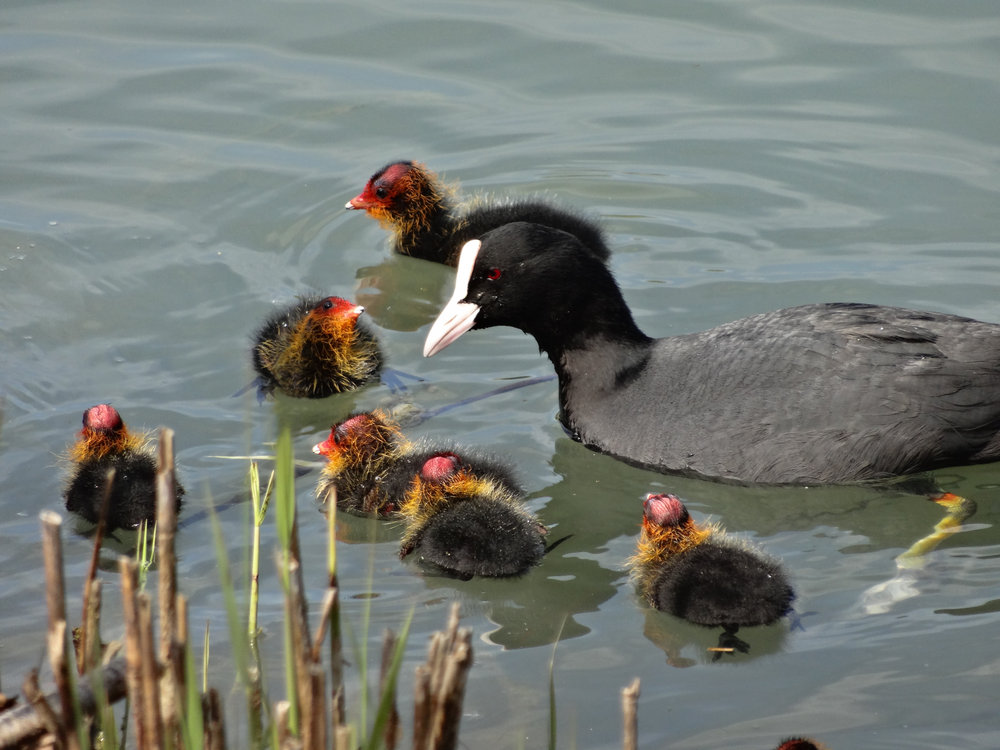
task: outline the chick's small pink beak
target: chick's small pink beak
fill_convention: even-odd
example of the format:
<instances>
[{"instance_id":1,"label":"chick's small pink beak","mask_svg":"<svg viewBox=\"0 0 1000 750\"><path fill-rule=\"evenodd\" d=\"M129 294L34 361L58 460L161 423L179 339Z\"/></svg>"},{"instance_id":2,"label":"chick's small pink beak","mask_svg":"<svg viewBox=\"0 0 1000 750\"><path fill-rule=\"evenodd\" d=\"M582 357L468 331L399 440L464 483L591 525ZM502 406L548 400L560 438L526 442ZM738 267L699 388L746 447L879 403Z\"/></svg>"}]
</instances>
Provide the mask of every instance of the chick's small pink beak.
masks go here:
<instances>
[{"instance_id":1,"label":"chick's small pink beak","mask_svg":"<svg viewBox=\"0 0 1000 750\"><path fill-rule=\"evenodd\" d=\"M363 195L359 194L345 204L345 209L358 210L365 209L369 206L368 202L363 199Z\"/></svg>"},{"instance_id":2,"label":"chick's small pink beak","mask_svg":"<svg viewBox=\"0 0 1000 750\"><path fill-rule=\"evenodd\" d=\"M315 444L312 449L315 454L322 455L329 455L335 451L335 444L332 435L325 440L325 441Z\"/></svg>"}]
</instances>

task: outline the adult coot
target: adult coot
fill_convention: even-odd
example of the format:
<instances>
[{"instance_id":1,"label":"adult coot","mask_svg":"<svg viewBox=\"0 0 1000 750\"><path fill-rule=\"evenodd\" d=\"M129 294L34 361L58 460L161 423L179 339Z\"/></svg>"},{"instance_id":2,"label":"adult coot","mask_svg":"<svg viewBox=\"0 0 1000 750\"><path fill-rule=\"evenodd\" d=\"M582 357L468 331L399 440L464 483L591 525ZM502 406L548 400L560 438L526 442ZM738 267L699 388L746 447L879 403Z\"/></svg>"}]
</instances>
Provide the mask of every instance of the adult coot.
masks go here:
<instances>
[{"instance_id":1,"label":"adult coot","mask_svg":"<svg viewBox=\"0 0 1000 750\"><path fill-rule=\"evenodd\" d=\"M270 316L255 334L251 360L258 373L259 397L263 398L277 388L290 396L304 398L322 398L359 387L378 374L383 361L376 340L357 320L365 309L339 297L321 297L309 296Z\"/></svg>"},{"instance_id":2,"label":"adult coot","mask_svg":"<svg viewBox=\"0 0 1000 750\"><path fill-rule=\"evenodd\" d=\"M149 444L149 435L130 432L118 412L111 404L99 404L86 410L83 415L83 427L76 442L68 450L68 459L74 465L64 493L67 510L75 513L92 523L99 522L109 470L115 470L110 490L106 520L106 530L137 528L142 521L156 522L156 481L157 463ZM184 489L176 482L176 504L179 511Z\"/></svg>"},{"instance_id":3,"label":"adult coot","mask_svg":"<svg viewBox=\"0 0 1000 750\"><path fill-rule=\"evenodd\" d=\"M596 257L606 261L610 254L600 228L578 213L535 199L512 199L490 202L481 199L459 207L455 205L449 190L442 185L434 173L421 164L409 160L387 164L370 178L361 193L346 204L347 209L362 209L394 233L394 248L398 253L455 266L462 244L490 230L514 221L529 221L554 227L571 233Z\"/></svg>"},{"instance_id":4,"label":"adult coot","mask_svg":"<svg viewBox=\"0 0 1000 750\"><path fill-rule=\"evenodd\" d=\"M421 564L443 574L466 580L474 576L497 577L516 577L524 574L541 560L545 552L545 527L523 506L522 495L505 468L497 462L492 462L484 469L482 457L473 463L453 452L439 452L427 458L407 491L400 513L407 525L400 549L400 559L412 555Z\"/></svg>"},{"instance_id":5,"label":"adult coot","mask_svg":"<svg viewBox=\"0 0 1000 750\"><path fill-rule=\"evenodd\" d=\"M570 234L536 224L513 222L463 246L454 295L431 328L423 350L426 357L439 352L470 329L508 324L533 336L554 365L559 381L560 418L570 434L591 448L658 470L748 482L810 484L868 480L954 465L994 461L1000 457L1000 326L958 316L852 303L811 304L752 316L702 332L652 340L637 327L611 272Z\"/></svg>"}]
</instances>

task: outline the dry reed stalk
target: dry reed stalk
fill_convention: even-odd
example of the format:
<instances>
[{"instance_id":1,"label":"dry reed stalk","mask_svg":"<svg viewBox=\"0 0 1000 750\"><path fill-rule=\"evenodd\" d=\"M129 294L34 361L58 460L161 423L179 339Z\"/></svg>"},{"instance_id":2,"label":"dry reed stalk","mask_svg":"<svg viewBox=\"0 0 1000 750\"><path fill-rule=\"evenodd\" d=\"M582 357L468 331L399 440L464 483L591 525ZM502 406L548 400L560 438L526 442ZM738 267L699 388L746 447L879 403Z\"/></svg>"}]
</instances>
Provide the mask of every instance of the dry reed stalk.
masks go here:
<instances>
[{"instance_id":1,"label":"dry reed stalk","mask_svg":"<svg viewBox=\"0 0 1000 750\"><path fill-rule=\"evenodd\" d=\"M60 535L62 520L59 514L44 510L41 514L43 559L44 559L48 616L47 643L49 658L59 697L63 720L59 735L60 741L71 750L79 747L75 729L75 715L73 691L67 658L65 590L61 541Z\"/></svg>"},{"instance_id":2,"label":"dry reed stalk","mask_svg":"<svg viewBox=\"0 0 1000 750\"><path fill-rule=\"evenodd\" d=\"M432 711L431 700L431 676L429 668L425 665L418 665L415 671L414 686L413 750L421 750L426 747L427 740L430 730L430 724Z\"/></svg>"},{"instance_id":3,"label":"dry reed stalk","mask_svg":"<svg viewBox=\"0 0 1000 750\"><path fill-rule=\"evenodd\" d=\"M353 737L353 733L349 727L345 725L340 725L335 728L334 745L334 750L353 750L354 746Z\"/></svg>"},{"instance_id":4,"label":"dry reed stalk","mask_svg":"<svg viewBox=\"0 0 1000 750\"><path fill-rule=\"evenodd\" d=\"M308 629L307 603L303 591L302 571L297 557L293 557L287 562L288 588L286 599L286 613L288 617L296 678L296 695L298 699L299 730L303 747L307 750L321 750L325 745L325 702L322 689L319 695L315 694L315 669L321 665L311 657L314 651ZM292 524L292 548L297 549L297 523ZM322 736L324 742L318 745Z\"/></svg>"},{"instance_id":5,"label":"dry reed stalk","mask_svg":"<svg viewBox=\"0 0 1000 750\"><path fill-rule=\"evenodd\" d=\"M26 717L23 725L18 722L10 724L5 720L4 727L10 726L10 743L4 742L0 747L13 747L20 742L46 734L58 741L61 733L61 723L58 716L45 695L41 691L39 686L37 669L31 669L25 679L21 689L28 702L28 708L31 713ZM0 741L5 739L5 732L0 734Z\"/></svg>"},{"instance_id":6,"label":"dry reed stalk","mask_svg":"<svg viewBox=\"0 0 1000 750\"><path fill-rule=\"evenodd\" d=\"M472 664L471 630L467 628L458 629L458 603L452 605L446 633L437 632L432 635L427 664L417 668L413 744L414 750L453 750L457 747L459 726L468 672Z\"/></svg>"},{"instance_id":7,"label":"dry reed stalk","mask_svg":"<svg viewBox=\"0 0 1000 750\"><path fill-rule=\"evenodd\" d=\"M400 731L400 720L396 703L395 686L389 684L390 669L398 639L392 631L387 629L384 635L379 680L379 694L384 695L391 688L390 707L384 730L384 742L386 750L395 750L398 742Z\"/></svg>"},{"instance_id":8,"label":"dry reed stalk","mask_svg":"<svg viewBox=\"0 0 1000 750\"><path fill-rule=\"evenodd\" d=\"M284 748L288 746L292 738L290 734L289 722L291 706L287 700L280 700L274 704L273 709L277 744L279 748Z\"/></svg>"},{"instance_id":9,"label":"dry reed stalk","mask_svg":"<svg viewBox=\"0 0 1000 750\"><path fill-rule=\"evenodd\" d=\"M127 691L132 712L136 718L136 728L137 746L142 750L156 747L154 740L155 730L149 723L148 713L143 709L145 694L143 679L143 651L141 645L139 606L138 601L138 574L136 561L122 555L119 560L123 607Z\"/></svg>"},{"instance_id":10,"label":"dry reed stalk","mask_svg":"<svg viewBox=\"0 0 1000 750\"><path fill-rule=\"evenodd\" d=\"M174 432L168 428L160 428L158 440L158 462L156 488L156 551L158 559L158 598L160 637L159 642L159 661L168 666L177 656L172 656L177 650L177 586L175 541L177 528L176 495L173 442ZM167 668L160 683L160 707L165 735L175 747L180 736L179 703L181 699L180 687L176 678L176 670Z\"/></svg>"},{"instance_id":11,"label":"dry reed stalk","mask_svg":"<svg viewBox=\"0 0 1000 750\"><path fill-rule=\"evenodd\" d=\"M325 705L325 676L321 663L309 663L310 714L306 715L304 725L310 729L304 737L303 747L312 750L326 750L327 744L327 729Z\"/></svg>"},{"instance_id":12,"label":"dry reed stalk","mask_svg":"<svg viewBox=\"0 0 1000 750\"><path fill-rule=\"evenodd\" d=\"M80 628L80 635L78 655L79 669L80 675L90 671L100 666L102 659L102 648L100 636L100 615L102 603L102 582L97 578L87 580L85 587L83 622Z\"/></svg>"},{"instance_id":13,"label":"dry reed stalk","mask_svg":"<svg viewBox=\"0 0 1000 750\"><path fill-rule=\"evenodd\" d=\"M91 595L95 590L92 584L97 582L97 573L99 566L100 553L106 528L106 521L110 500L111 490L115 475L115 469L108 469L102 492L101 504L90 563L84 585L81 626L79 635L78 670L80 675L96 666L98 662L92 661L95 653L100 654L99 614L100 602L95 607L90 600ZM95 614L98 622L91 622ZM99 584L96 590L99 597L100 589Z\"/></svg>"},{"instance_id":14,"label":"dry reed stalk","mask_svg":"<svg viewBox=\"0 0 1000 750\"><path fill-rule=\"evenodd\" d=\"M202 709L204 717L204 750L225 750L226 746L225 735L225 727L220 698L215 688L210 688L202 697Z\"/></svg>"},{"instance_id":15,"label":"dry reed stalk","mask_svg":"<svg viewBox=\"0 0 1000 750\"><path fill-rule=\"evenodd\" d=\"M179 712L185 704L185 697L192 680L196 680L196 676L188 674L188 665L186 657L186 652L189 642L188 603L185 596L178 594L176 598L176 639L169 652L165 671L171 674L176 703ZM178 715L176 722L175 735L177 739L176 747L182 747L183 728Z\"/></svg>"},{"instance_id":16,"label":"dry reed stalk","mask_svg":"<svg viewBox=\"0 0 1000 750\"><path fill-rule=\"evenodd\" d=\"M78 720L74 703L73 687L71 679L66 636L67 626L65 620L57 623L48 636L47 643L49 659L61 705L62 719L58 734L60 744L68 750L79 750L80 745L77 733Z\"/></svg>"},{"instance_id":17,"label":"dry reed stalk","mask_svg":"<svg viewBox=\"0 0 1000 750\"><path fill-rule=\"evenodd\" d=\"M327 518L328 580L327 596L330 597L330 608L328 614L330 637L330 662L332 723L334 727L346 726L347 722L345 703L345 694L343 672L343 652L340 616L339 583L337 574L336 543L337 511L337 492L335 486L328 504Z\"/></svg>"},{"instance_id":18,"label":"dry reed stalk","mask_svg":"<svg viewBox=\"0 0 1000 750\"><path fill-rule=\"evenodd\" d=\"M58 726L61 717L51 708L51 702L59 700L57 694L41 695L37 685L37 672L31 671L25 679L24 693L29 702L0 714L0 748L19 747L29 739L46 731L49 726ZM107 697L107 703L114 703L126 695L125 664L124 658L116 658L96 674L98 687ZM78 698L81 715L92 715L97 712L100 702L94 692L90 680L84 679L78 683Z\"/></svg>"},{"instance_id":19,"label":"dry reed stalk","mask_svg":"<svg viewBox=\"0 0 1000 750\"><path fill-rule=\"evenodd\" d=\"M637 706L640 690L640 681L638 677L630 684L621 690L624 727L623 750L637 750L638 734Z\"/></svg>"},{"instance_id":20,"label":"dry reed stalk","mask_svg":"<svg viewBox=\"0 0 1000 750\"><path fill-rule=\"evenodd\" d=\"M52 511L42 511L40 518L42 525L42 548L45 571L46 587L46 600L48 616L48 634L52 633L58 622L66 622L65 587L63 575L63 560L60 533L62 518Z\"/></svg>"},{"instance_id":21,"label":"dry reed stalk","mask_svg":"<svg viewBox=\"0 0 1000 750\"><path fill-rule=\"evenodd\" d=\"M149 748L158 750L164 746L163 722L160 710L160 692L159 688L161 669L156 659L152 621L152 607L150 597L144 593L137 595L141 657L141 675L143 691L141 709L146 715L146 723L150 731L147 735L150 741Z\"/></svg>"}]
</instances>

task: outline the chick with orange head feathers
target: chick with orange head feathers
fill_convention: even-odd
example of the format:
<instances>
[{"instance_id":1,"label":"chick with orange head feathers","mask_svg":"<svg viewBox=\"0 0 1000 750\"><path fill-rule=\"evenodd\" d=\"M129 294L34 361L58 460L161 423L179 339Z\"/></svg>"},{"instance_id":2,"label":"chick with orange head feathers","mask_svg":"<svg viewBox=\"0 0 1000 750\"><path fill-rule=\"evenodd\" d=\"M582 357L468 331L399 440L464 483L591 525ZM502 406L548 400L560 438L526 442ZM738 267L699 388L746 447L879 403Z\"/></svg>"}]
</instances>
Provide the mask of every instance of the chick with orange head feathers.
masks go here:
<instances>
[{"instance_id":1,"label":"chick with orange head feathers","mask_svg":"<svg viewBox=\"0 0 1000 750\"><path fill-rule=\"evenodd\" d=\"M422 164L411 161L401 161L388 164L371 176L361 193L347 203L345 208L363 210L393 232L393 247L398 253L449 265L456 265L460 250L466 242L502 225L517 221L525 221L548 226L573 234L596 256L605 262L610 254L600 228L582 215L537 199L511 199L491 202L479 200L461 208L455 205L453 191L443 185L435 174Z\"/></svg>"},{"instance_id":2,"label":"chick with orange head feathers","mask_svg":"<svg viewBox=\"0 0 1000 750\"><path fill-rule=\"evenodd\" d=\"M321 472L316 491L317 498L323 505L335 501L338 508L365 515L390 516L397 512L404 493L418 466L417 459L412 457L413 445L405 439L398 425L382 410L355 414L333 426L327 439L313 446L313 452L326 457L327 462Z\"/></svg>"},{"instance_id":3,"label":"chick with orange head feathers","mask_svg":"<svg viewBox=\"0 0 1000 750\"><path fill-rule=\"evenodd\" d=\"M650 494L645 498L642 529L636 554L628 561L638 592L651 606L696 624L713 627L721 626L732 634L741 626L770 625L790 612L794 593L778 563L747 544L730 539L718 526L700 526L694 522L683 503L675 496L667 494Z\"/></svg>"},{"instance_id":4,"label":"chick with orange head feathers","mask_svg":"<svg viewBox=\"0 0 1000 750\"><path fill-rule=\"evenodd\" d=\"M145 434L135 434L128 429L117 410L109 404L99 404L86 410L83 415L83 426L75 443L69 448L67 457L73 468L64 492L67 510L77 514L93 524L99 522L109 470L114 470L105 522L107 530L137 528L142 521L154 522L156 517L156 479L157 463L149 444L149 437ZM176 482L176 506L179 511L184 489Z\"/></svg>"},{"instance_id":5,"label":"chick with orange head feathers","mask_svg":"<svg viewBox=\"0 0 1000 750\"><path fill-rule=\"evenodd\" d=\"M356 389L377 375L382 365L382 358L375 337L357 320L365 309L341 298L332 296L327 298L307 297L269 317L255 334L251 360L259 375L259 392L262 397L277 388L293 398L323 398L333 394Z\"/></svg>"}]
</instances>

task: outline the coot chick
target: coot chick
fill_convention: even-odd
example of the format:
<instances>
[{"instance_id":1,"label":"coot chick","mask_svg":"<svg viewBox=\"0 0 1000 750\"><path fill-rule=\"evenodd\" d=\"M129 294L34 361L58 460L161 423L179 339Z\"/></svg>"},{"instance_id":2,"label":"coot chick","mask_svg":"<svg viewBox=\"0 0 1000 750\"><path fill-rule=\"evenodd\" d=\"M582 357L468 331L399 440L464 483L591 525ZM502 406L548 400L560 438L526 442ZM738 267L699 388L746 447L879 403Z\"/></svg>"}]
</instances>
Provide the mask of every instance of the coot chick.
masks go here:
<instances>
[{"instance_id":1,"label":"coot chick","mask_svg":"<svg viewBox=\"0 0 1000 750\"><path fill-rule=\"evenodd\" d=\"M560 418L570 434L590 448L652 469L744 482L783 484L846 483L1000 459L1000 326L953 315L851 303L812 304L752 316L697 333L652 339L639 330L611 272L568 233L533 224L513 223L464 245L453 296L429 331L424 356L436 354L470 329L509 325L531 334L553 363L559 382Z\"/></svg>"},{"instance_id":2,"label":"coot chick","mask_svg":"<svg viewBox=\"0 0 1000 750\"><path fill-rule=\"evenodd\" d=\"M510 578L521 576L541 561L545 551L544 536L548 531L523 505L520 492L510 478L502 479L507 473L504 467L496 462L488 471L477 472L454 452L441 452L427 458L408 490L400 512L407 524L399 555L401 559L413 554L418 562L436 572L464 580L477 576Z\"/></svg>"},{"instance_id":3,"label":"coot chick","mask_svg":"<svg viewBox=\"0 0 1000 750\"><path fill-rule=\"evenodd\" d=\"M747 544L731 539L717 525L699 526L692 519L683 503L675 495L651 493L645 498L642 528L635 555L628 561L639 594L654 608L706 627L724 627L723 642L745 651L747 646L733 636L740 626L772 625L790 611L794 593L778 563Z\"/></svg>"},{"instance_id":4,"label":"coot chick","mask_svg":"<svg viewBox=\"0 0 1000 750\"><path fill-rule=\"evenodd\" d=\"M259 374L259 396L264 397L277 388L290 396L300 398L323 398L333 394L356 389L378 374L383 362L375 337L359 323L358 319L365 309L341 298L310 296L270 316L255 334L252 352L253 365Z\"/></svg>"},{"instance_id":5,"label":"coot chick","mask_svg":"<svg viewBox=\"0 0 1000 750\"><path fill-rule=\"evenodd\" d=\"M464 243L492 229L514 221L529 221L553 227L573 234L591 254L603 261L611 255L599 226L577 213L536 199L509 199L498 202L476 201L460 208L454 204L449 190L442 185L435 174L423 165L412 161L401 161L385 165L370 178L361 193L346 204L347 209L362 209L394 233L393 248L401 254L454 266Z\"/></svg>"},{"instance_id":6,"label":"coot chick","mask_svg":"<svg viewBox=\"0 0 1000 750\"><path fill-rule=\"evenodd\" d=\"M83 415L83 427L75 444L69 449L68 457L74 468L64 492L67 510L77 514L92 523L99 523L108 471L115 469L108 502L106 528L109 532L117 528L134 529L143 521L153 523L156 519L156 482L157 462L149 445L149 435L130 432L118 412L111 404L99 404L86 410ZM184 489L176 482L176 506L179 511Z\"/></svg>"},{"instance_id":7,"label":"coot chick","mask_svg":"<svg viewBox=\"0 0 1000 750\"><path fill-rule=\"evenodd\" d=\"M358 514L384 516L390 516L397 512L410 482L421 466L421 459L413 455L413 446L403 435L398 425L382 410L355 414L333 426L327 439L313 447L314 452L327 458L327 463L321 472L316 491L317 500L327 505L335 497L339 508Z\"/></svg>"},{"instance_id":8,"label":"coot chick","mask_svg":"<svg viewBox=\"0 0 1000 750\"><path fill-rule=\"evenodd\" d=\"M794 737L783 740L776 750L828 750L825 745L813 739L801 737Z\"/></svg>"}]
</instances>

